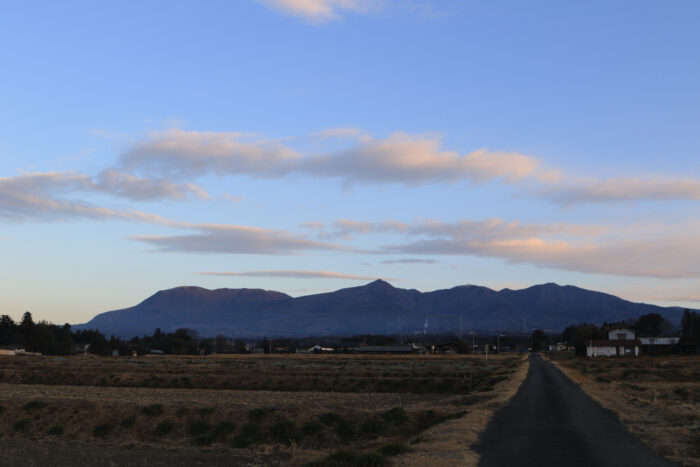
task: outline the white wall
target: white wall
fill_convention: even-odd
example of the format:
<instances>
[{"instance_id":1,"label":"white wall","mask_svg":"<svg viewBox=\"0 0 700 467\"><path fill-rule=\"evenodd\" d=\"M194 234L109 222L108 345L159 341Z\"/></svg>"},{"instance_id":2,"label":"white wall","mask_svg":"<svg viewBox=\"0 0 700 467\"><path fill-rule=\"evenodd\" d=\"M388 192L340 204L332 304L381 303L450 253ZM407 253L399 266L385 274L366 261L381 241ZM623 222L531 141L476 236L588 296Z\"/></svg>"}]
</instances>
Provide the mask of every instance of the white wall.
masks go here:
<instances>
[{"instance_id":1,"label":"white wall","mask_svg":"<svg viewBox=\"0 0 700 467\"><path fill-rule=\"evenodd\" d=\"M591 357L602 356L615 356L617 355L616 351L616 347L612 346L608 347L593 347L587 346L587 356Z\"/></svg>"},{"instance_id":2,"label":"white wall","mask_svg":"<svg viewBox=\"0 0 700 467\"><path fill-rule=\"evenodd\" d=\"M635 332L631 330L627 329L614 329L608 332L608 339L611 340L618 340L618 334L623 334L625 335L624 340L634 340L635 338Z\"/></svg>"}]
</instances>

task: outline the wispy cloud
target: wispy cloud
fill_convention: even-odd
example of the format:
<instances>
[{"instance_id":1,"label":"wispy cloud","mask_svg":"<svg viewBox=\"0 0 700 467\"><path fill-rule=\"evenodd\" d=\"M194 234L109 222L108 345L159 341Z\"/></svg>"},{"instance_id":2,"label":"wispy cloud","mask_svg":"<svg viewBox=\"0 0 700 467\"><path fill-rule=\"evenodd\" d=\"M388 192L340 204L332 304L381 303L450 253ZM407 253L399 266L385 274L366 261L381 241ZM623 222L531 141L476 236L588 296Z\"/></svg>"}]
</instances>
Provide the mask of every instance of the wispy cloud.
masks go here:
<instances>
[{"instance_id":1,"label":"wispy cloud","mask_svg":"<svg viewBox=\"0 0 700 467\"><path fill-rule=\"evenodd\" d=\"M664 201L687 200L700 200L700 180L687 178L653 177L645 178L616 178L604 180L571 180L566 184L546 188L541 191L542 195L560 204L569 205L581 203L595 203L637 201Z\"/></svg>"},{"instance_id":2,"label":"wispy cloud","mask_svg":"<svg viewBox=\"0 0 700 467\"><path fill-rule=\"evenodd\" d=\"M408 258L404 258L406 259L388 260L381 261L382 264L434 264L438 262L430 259Z\"/></svg>"},{"instance_id":3,"label":"wispy cloud","mask_svg":"<svg viewBox=\"0 0 700 467\"><path fill-rule=\"evenodd\" d=\"M594 202L700 200L700 179L658 175L645 177L629 177L605 179L583 179L567 174L565 170L548 167L538 158L516 152L493 151L484 148L462 153L445 148L439 136L398 132L383 138L377 138L358 128L343 127L324 130L313 136L324 139L343 139L350 143L349 147L316 153L305 153L292 148L288 141L235 132L202 132L173 129L153 133L120 156L122 170L147 174L151 180L157 175L175 179L188 179L206 174L216 174L220 176L246 176L256 178L277 178L292 175L319 177L339 180L346 186L393 184L412 186L465 183L471 185L490 182L498 182L519 187L522 191L562 205ZM195 187L183 186L177 190L196 193Z\"/></svg>"},{"instance_id":4,"label":"wispy cloud","mask_svg":"<svg viewBox=\"0 0 700 467\"><path fill-rule=\"evenodd\" d=\"M522 263L536 266L570 271L635 277L682 278L700 277L700 225L689 223L674 226L641 224L633 225L597 225L554 223L549 224L516 222L499 219L471 220L448 223L431 220L418 221L410 224L389 220L381 222L368 222L341 220L318 232L318 238L350 240L356 236L393 234L394 242L379 248L377 252L385 254L467 256L498 258L510 263Z\"/></svg>"},{"instance_id":5,"label":"wispy cloud","mask_svg":"<svg viewBox=\"0 0 700 467\"><path fill-rule=\"evenodd\" d=\"M95 178L74 172L54 172L26 173L13 177L0 178L0 216L17 220L29 220L33 219L52 220L74 218L110 218L133 217L123 211L114 211L94 204L80 198L80 193L100 193L136 201L165 200L181 200L191 196L208 199L209 195L202 188L190 183L179 184L162 179L146 179L112 170L105 170Z\"/></svg>"},{"instance_id":6,"label":"wispy cloud","mask_svg":"<svg viewBox=\"0 0 700 467\"><path fill-rule=\"evenodd\" d=\"M293 233L285 230L277 230L246 226L210 224L184 224L180 226L198 231L194 234L165 236L133 236L132 239L148 243L154 246L158 251L173 252L202 253L280 255L298 254L309 251L351 251L352 249L342 245L323 242L311 239L307 236Z\"/></svg>"},{"instance_id":7,"label":"wispy cloud","mask_svg":"<svg viewBox=\"0 0 700 467\"><path fill-rule=\"evenodd\" d=\"M268 270L266 271L253 271L231 272L201 272L196 274L214 276L235 276L258 277L272 277L289 278L312 279L336 279L357 280L368 281L375 280L379 277L373 276L367 276L347 274L329 271L284 270ZM389 280L396 281L397 279L387 278L384 280Z\"/></svg>"},{"instance_id":8,"label":"wispy cloud","mask_svg":"<svg viewBox=\"0 0 700 467\"><path fill-rule=\"evenodd\" d=\"M400 244L387 246L387 251L401 254L464 255L499 258L511 263L523 263L550 268L588 273L665 278L700 277L700 242L697 243L698 229L671 231L642 238L626 227L600 229L596 226L526 225L507 228L500 226L477 225L475 229L463 230L463 225L443 226L437 229L420 225L411 232L425 237Z\"/></svg>"},{"instance_id":9,"label":"wispy cloud","mask_svg":"<svg viewBox=\"0 0 700 467\"><path fill-rule=\"evenodd\" d=\"M59 199L61 195L69 195L75 192L96 190L95 185L90 177L70 172L49 172L47 173L30 173L8 178L0 178L0 217L19 221L32 220L53 221L85 218L103 220L110 219L133 220L144 222L150 222L162 218L137 211L129 210L114 210L80 200Z\"/></svg>"},{"instance_id":10,"label":"wispy cloud","mask_svg":"<svg viewBox=\"0 0 700 467\"><path fill-rule=\"evenodd\" d=\"M139 169L151 173L165 174L173 178L188 178L209 173L215 173L221 175L248 175L262 177L278 177L293 172L302 155L278 141L261 138L249 134L233 132L200 132L172 129L165 131L151 133L148 139L137 144L119 158L123 168L131 171Z\"/></svg>"},{"instance_id":11,"label":"wispy cloud","mask_svg":"<svg viewBox=\"0 0 700 467\"><path fill-rule=\"evenodd\" d=\"M147 179L113 169L106 169L99 174L96 181L91 184L91 189L112 195L138 201L165 200L183 200L191 196L200 199L206 199L210 198L209 194L202 188L192 183L177 183L164 179Z\"/></svg>"},{"instance_id":12,"label":"wispy cloud","mask_svg":"<svg viewBox=\"0 0 700 467\"><path fill-rule=\"evenodd\" d=\"M281 142L234 132L223 133L187 131L172 129L151 134L149 139L134 146L119 158L123 167L131 171L139 170L151 174L165 174L173 178L190 177L208 173L273 178L294 174L338 179L349 185L392 183L411 185L466 182L473 183L501 180L513 183L526 180L548 181L557 179L558 175L555 171L544 169L538 159L513 152L495 152L482 149L465 154L443 149L439 137L396 133L386 138L373 138L366 136L356 139L350 148L333 152L314 154L302 154ZM338 129L334 135L357 134L358 130Z\"/></svg>"},{"instance_id":13,"label":"wispy cloud","mask_svg":"<svg viewBox=\"0 0 700 467\"><path fill-rule=\"evenodd\" d=\"M378 0L257 0L258 2L283 13L299 17L311 22L318 23L326 22L340 17L342 13L348 12L361 13L366 13L381 2Z\"/></svg>"}]
</instances>

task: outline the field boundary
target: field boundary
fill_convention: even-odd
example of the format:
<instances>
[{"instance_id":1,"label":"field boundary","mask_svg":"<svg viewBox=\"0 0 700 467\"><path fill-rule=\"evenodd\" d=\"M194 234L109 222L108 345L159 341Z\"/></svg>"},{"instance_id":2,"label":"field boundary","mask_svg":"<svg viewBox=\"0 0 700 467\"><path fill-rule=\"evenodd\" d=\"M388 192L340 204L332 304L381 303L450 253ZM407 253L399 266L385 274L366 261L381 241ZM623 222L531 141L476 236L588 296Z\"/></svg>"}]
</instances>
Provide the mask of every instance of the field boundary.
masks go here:
<instances>
[{"instance_id":1,"label":"field boundary","mask_svg":"<svg viewBox=\"0 0 700 467\"><path fill-rule=\"evenodd\" d=\"M528 355L524 355L516 371L510 378L496 384L492 393L494 397L488 402L479 407L467 408L465 416L439 424L423 432L418 436L420 442L412 446L413 452L396 457L394 461L395 465L410 467L423 467L427 465L438 467L452 467L456 465L470 466L477 466L481 456L472 449L478 443L480 434L484 431L495 412L507 404L517 392L526 378L529 370L529 364Z\"/></svg>"}]
</instances>

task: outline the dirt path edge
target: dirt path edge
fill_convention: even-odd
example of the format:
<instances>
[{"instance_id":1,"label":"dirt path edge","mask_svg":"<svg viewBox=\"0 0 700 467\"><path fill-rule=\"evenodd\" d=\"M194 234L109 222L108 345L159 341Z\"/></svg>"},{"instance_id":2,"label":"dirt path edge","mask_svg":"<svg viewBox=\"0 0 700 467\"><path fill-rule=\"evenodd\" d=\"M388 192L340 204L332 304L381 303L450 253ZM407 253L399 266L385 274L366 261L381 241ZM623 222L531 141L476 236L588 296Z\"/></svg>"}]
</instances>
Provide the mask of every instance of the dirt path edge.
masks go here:
<instances>
[{"instance_id":1,"label":"dirt path edge","mask_svg":"<svg viewBox=\"0 0 700 467\"><path fill-rule=\"evenodd\" d=\"M478 443L479 437L496 411L505 406L517 392L527 376L529 368L528 355L524 355L516 371L510 378L495 385L493 393L495 397L482 406L475 406L469 407L465 416L439 424L423 432L419 436L421 442L411 446L412 452L393 458L394 465L410 467L424 467L428 464L432 467L452 467L456 465L470 466L477 466L481 456L471 448Z\"/></svg>"}]
</instances>

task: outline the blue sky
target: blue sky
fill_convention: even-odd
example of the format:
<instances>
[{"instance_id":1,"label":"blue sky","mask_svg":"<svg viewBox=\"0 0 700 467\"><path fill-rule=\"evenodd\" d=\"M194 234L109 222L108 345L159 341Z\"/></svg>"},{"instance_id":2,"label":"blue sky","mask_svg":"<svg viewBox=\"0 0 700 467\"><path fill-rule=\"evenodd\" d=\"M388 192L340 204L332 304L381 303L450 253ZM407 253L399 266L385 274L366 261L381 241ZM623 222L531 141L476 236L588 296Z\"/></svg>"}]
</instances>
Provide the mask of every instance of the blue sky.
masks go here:
<instances>
[{"instance_id":1,"label":"blue sky","mask_svg":"<svg viewBox=\"0 0 700 467\"><path fill-rule=\"evenodd\" d=\"M37 318L58 322L83 322L100 312L133 305L158 290L181 285L264 288L300 295L354 286L381 276L399 287L432 290L468 283L512 289L550 281L610 292L634 301L700 307L700 90L700 5L696 2L518 2L387 0L242 0L234 2L4 2L0 19L0 243L4 266L0 271L0 312L19 317L27 309Z\"/></svg>"}]
</instances>

